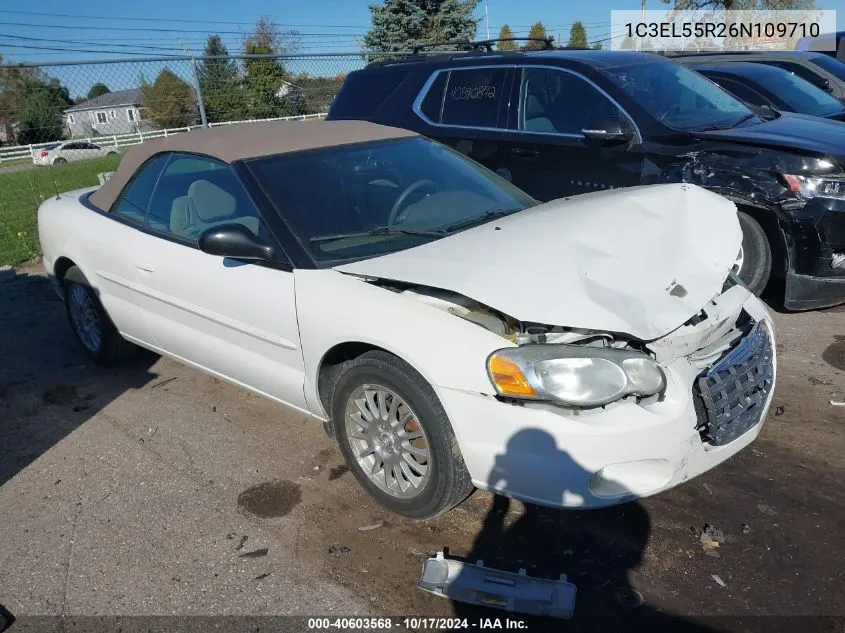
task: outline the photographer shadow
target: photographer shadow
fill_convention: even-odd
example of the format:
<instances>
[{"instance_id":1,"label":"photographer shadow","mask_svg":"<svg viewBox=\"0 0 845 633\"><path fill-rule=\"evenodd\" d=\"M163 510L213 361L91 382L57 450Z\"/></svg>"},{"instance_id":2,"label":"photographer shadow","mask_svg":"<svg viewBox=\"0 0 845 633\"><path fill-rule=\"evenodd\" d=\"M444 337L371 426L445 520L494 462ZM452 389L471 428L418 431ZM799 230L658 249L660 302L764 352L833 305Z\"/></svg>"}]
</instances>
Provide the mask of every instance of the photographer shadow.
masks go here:
<instances>
[{"instance_id":1,"label":"photographer shadow","mask_svg":"<svg viewBox=\"0 0 845 633\"><path fill-rule=\"evenodd\" d=\"M597 510L560 510L527 503L521 516L509 498L496 494L465 561L472 563L481 560L486 568L515 572L524 569L530 577L557 579L563 573L577 588L573 620L564 620L510 613L502 610L453 601L454 615L476 621L480 618L522 619L530 631L634 631L646 626L651 630L706 632L712 630L683 618L666 614L650 607L632 583L630 573L642 563L651 530L651 522L645 508L636 501ZM591 474L557 446L553 437L538 429L527 429L512 435L504 453L497 456L488 482L490 490L522 490L534 466L548 473L546 480L531 489L541 489L543 498L572 501L589 493L584 489L567 487L567 482L581 482L585 489Z\"/></svg>"}]
</instances>

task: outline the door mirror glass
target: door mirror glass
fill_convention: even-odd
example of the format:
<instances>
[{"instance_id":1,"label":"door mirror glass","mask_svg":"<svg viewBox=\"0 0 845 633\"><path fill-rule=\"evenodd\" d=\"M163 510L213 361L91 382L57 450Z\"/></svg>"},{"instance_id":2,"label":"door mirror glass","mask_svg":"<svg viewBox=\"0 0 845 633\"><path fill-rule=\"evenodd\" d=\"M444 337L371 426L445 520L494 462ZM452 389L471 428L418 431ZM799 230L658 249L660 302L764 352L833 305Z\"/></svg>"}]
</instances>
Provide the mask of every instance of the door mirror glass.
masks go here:
<instances>
[{"instance_id":1,"label":"door mirror glass","mask_svg":"<svg viewBox=\"0 0 845 633\"><path fill-rule=\"evenodd\" d=\"M586 127L581 130L582 133L587 139L604 143L620 143L629 141L633 136L632 132L619 116L599 116L590 118Z\"/></svg>"},{"instance_id":2,"label":"door mirror glass","mask_svg":"<svg viewBox=\"0 0 845 633\"><path fill-rule=\"evenodd\" d=\"M200 250L208 254L242 260L253 261L270 261L274 259L275 249L254 234L242 224L233 223L210 228L203 232L199 237L198 244Z\"/></svg>"}]
</instances>

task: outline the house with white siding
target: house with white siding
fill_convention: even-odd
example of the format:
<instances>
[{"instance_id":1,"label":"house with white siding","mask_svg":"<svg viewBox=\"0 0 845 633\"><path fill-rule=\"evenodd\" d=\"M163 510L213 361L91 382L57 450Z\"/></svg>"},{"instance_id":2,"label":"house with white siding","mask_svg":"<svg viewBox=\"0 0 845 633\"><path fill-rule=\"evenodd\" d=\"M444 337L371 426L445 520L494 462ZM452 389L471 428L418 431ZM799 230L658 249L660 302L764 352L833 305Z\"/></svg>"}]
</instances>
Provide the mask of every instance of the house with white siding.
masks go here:
<instances>
[{"instance_id":1,"label":"house with white siding","mask_svg":"<svg viewBox=\"0 0 845 633\"><path fill-rule=\"evenodd\" d=\"M132 133L149 129L145 122L140 121L140 109L142 101L141 89L134 88L106 93L80 103L64 110L65 123L71 137L90 137L100 135L111 135Z\"/></svg>"}]
</instances>

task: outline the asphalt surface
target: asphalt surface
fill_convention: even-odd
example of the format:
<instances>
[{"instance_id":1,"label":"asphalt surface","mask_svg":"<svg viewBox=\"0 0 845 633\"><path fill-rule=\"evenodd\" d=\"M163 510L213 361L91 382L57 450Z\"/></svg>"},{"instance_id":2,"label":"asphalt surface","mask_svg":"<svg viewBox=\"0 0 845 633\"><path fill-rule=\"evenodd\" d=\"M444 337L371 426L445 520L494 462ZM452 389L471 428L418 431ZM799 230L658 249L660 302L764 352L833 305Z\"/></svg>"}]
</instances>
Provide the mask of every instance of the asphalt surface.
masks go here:
<instances>
[{"instance_id":1,"label":"asphalt surface","mask_svg":"<svg viewBox=\"0 0 845 633\"><path fill-rule=\"evenodd\" d=\"M702 630L773 630L773 622L756 616L800 616L811 619L789 622L792 630L840 630L845 618L843 582L845 449L845 409L829 403L845 399L845 309L776 315L780 367L774 404L761 437L748 449L711 473L652 499L594 512L557 512L528 508L478 493L450 513L428 522L413 522L388 514L368 499L345 468L334 443L326 438L319 425L259 397L152 354L142 353L125 368L106 370L88 364L73 338L59 300L37 267L0 272L0 603L17 621L10 630L44 630L71 617L90 624L99 616L125 616L123 630L155 621L172 630L189 627L181 616L373 615L496 616L425 594L415 587L424 557L446 546L453 555L492 561L540 575L566 573L578 588L575 625L597 616L652 615L674 631L687 624ZM560 624L536 621L530 629L560 630ZM271 630L278 620L258 621L251 629ZM190 619L203 631L209 621Z\"/></svg>"}]
</instances>

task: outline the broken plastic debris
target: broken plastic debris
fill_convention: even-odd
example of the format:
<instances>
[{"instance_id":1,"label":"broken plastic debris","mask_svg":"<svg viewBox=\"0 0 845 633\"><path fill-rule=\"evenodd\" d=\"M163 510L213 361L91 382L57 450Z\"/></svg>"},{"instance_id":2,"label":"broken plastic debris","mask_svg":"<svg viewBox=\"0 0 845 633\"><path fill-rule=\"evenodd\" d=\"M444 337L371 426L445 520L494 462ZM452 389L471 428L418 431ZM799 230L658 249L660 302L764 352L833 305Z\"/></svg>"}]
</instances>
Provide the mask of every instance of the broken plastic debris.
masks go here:
<instances>
[{"instance_id":1,"label":"broken plastic debris","mask_svg":"<svg viewBox=\"0 0 845 633\"><path fill-rule=\"evenodd\" d=\"M461 602L532 615L540 615L567 619L573 616L576 592L576 587L567 581L563 574L556 580L529 577L523 568L518 573L486 568L481 560L473 564L446 558L441 550L434 558L429 558L424 562L422 574L417 586L422 590Z\"/></svg>"},{"instance_id":2,"label":"broken plastic debris","mask_svg":"<svg viewBox=\"0 0 845 633\"><path fill-rule=\"evenodd\" d=\"M371 531L381 527L383 524L383 522L378 522L378 523L370 525L358 527L358 531L363 532Z\"/></svg>"},{"instance_id":3,"label":"broken plastic debris","mask_svg":"<svg viewBox=\"0 0 845 633\"><path fill-rule=\"evenodd\" d=\"M845 401L839 402L832 400L829 401L830 405L838 407L845 407Z\"/></svg>"},{"instance_id":4,"label":"broken plastic debris","mask_svg":"<svg viewBox=\"0 0 845 633\"><path fill-rule=\"evenodd\" d=\"M712 578L720 587L725 588L727 587L726 583L722 580L720 576L716 574L712 574L711 576Z\"/></svg>"}]
</instances>

